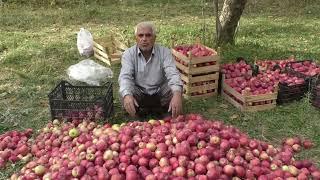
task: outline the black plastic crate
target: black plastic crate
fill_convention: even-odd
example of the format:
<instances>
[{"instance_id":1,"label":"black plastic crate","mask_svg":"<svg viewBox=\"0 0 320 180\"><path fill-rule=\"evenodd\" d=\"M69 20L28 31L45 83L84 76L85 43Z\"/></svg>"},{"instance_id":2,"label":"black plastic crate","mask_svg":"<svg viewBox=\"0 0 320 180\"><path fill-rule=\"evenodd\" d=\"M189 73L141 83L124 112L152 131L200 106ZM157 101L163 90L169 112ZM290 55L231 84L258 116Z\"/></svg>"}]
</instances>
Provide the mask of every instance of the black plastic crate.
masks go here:
<instances>
[{"instance_id":1,"label":"black plastic crate","mask_svg":"<svg viewBox=\"0 0 320 180\"><path fill-rule=\"evenodd\" d=\"M85 118L91 120L104 120L112 115L114 110L113 99L113 92L112 83L108 82L102 86L74 86L66 81L61 81L48 95L51 113L52 119L62 119L70 121L71 120L77 119L81 120Z\"/></svg>"},{"instance_id":2,"label":"black plastic crate","mask_svg":"<svg viewBox=\"0 0 320 180\"><path fill-rule=\"evenodd\" d=\"M291 86L286 85L288 84L282 83L280 82L278 85L279 87L277 99L277 103L280 104L288 103L294 101L302 99L308 91L309 87L309 82L305 80L304 84L300 84Z\"/></svg>"},{"instance_id":3,"label":"black plastic crate","mask_svg":"<svg viewBox=\"0 0 320 180\"><path fill-rule=\"evenodd\" d=\"M311 99L310 100L312 105L318 108L320 108L320 95L317 95L311 94ZM319 88L318 94L320 94L319 92L320 90Z\"/></svg>"},{"instance_id":4,"label":"black plastic crate","mask_svg":"<svg viewBox=\"0 0 320 180\"><path fill-rule=\"evenodd\" d=\"M311 88L310 93L311 93L310 97L310 101L312 105L318 108L320 108L320 77L318 74L318 76L312 79L311 84Z\"/></svg>"}]
</instances>

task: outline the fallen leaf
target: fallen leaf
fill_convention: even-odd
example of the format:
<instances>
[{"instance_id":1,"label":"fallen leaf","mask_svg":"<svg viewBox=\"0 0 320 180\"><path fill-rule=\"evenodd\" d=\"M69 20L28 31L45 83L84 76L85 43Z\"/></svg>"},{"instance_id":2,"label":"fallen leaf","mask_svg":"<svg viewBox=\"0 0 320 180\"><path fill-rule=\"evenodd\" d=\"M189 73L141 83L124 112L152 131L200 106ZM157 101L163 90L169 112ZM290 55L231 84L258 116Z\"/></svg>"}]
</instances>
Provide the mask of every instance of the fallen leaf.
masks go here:
<instances>
[{"instance_id":1,"label":"fallen leaf","mask_svg":"<svg viewBox=\"0 0 320 180\"><path fill-rule=\"evenodd\" d=\"M219 107L226 109L228 108L228 105L226 104L221 104Z\"/></svg>"},{"instance_id":2,"label":"fallen leaf","mask_svg":"<svg viewBox=\"0 0 320 180\"><path fill-rule=\"evenodd\" d=\"M243 117L243 120L246 121L250 120L252 118L247 117Z\"/></svg>"},{"instance_id":3,"label":"fallen leaf","mask_svg":"<svg viewBox=\"0 0 320 180\"><path fill-rule=\"evenodd\" d=\"M12 98L10 101L11 104L15 103L17 101L16 98Z\"/></svg>"},{"instance_id":4,"label":"fallen leaf","mask_svg":"<svg viewBox=\"0 0 320 180\"><path fill-rule=\"evenodd\" d=\"M239 118L239 115L237 114L233 114L235 115L230 116L230 119L234 120L235 119Z\"/></svg>"},{"instance_id":5,"label":"fallen leaf","mask_svg":"<svg viewBox=\"0 0 320 180\"><path fill-rule=\"evenodd\" d=\"M9 93L6 92L2 93L1 92L0 97L4 97Z\"/></svg>"},{"instance_id":6,"label":"fallen leaf","mask_svg":"<svg viewBox=\"0 0 320 180\"><path fill-rule=\"evenodd\" d=\"M207 112L213 115L219 114L218 113L218 112L216 108L210 108L206 110Z\"/></svg>"}]
</instances>

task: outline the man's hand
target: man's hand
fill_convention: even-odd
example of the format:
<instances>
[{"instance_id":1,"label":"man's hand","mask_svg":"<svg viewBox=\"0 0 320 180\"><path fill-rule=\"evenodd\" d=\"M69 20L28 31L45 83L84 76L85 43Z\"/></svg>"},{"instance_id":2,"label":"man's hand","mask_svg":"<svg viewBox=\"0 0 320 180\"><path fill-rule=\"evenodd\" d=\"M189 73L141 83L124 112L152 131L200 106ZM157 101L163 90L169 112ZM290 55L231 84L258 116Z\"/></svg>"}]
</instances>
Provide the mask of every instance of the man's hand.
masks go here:
<instances>
[{"instance_id":1,"label":"man's hand","mask_svg":"<svg viewBox=\"0 0 320 180\"><path fill-rule=\"evenodd\" d=\"M139 107L139 106L135 98L131 95L127 95L124 97L123 104L125 109L129 114L131 117L135 117L136 115L136 110L135 106Z\"/></svg>"},{"instance_id":2,"label":"man's hand","mask_svg":"<svg viewBox=\"0 0 320 180\"><path fill-rule=\"evenodd\" d=\"M173 96L169 105L169 107L168 112L172 111L172 117L176 117L182 113L182 96L181 92L177 91L176 90L173 94Z\"/></svg>"}]
</instances>

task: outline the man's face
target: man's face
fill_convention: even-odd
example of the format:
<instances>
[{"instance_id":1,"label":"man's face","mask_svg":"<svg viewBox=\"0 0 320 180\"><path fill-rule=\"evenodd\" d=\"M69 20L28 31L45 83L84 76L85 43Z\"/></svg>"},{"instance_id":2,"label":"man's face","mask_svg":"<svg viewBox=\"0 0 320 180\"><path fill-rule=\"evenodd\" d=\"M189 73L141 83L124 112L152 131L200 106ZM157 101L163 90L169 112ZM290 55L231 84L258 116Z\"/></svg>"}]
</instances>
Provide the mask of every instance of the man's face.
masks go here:
<instances>
[{"instance_id":1,"label":"man's face","mask_svg":"<svg viewBox=\"0 0 320 180\"><path fill-rule=\"evenodd\" d=\"M151 51L152 48L155 42L156 36L152 33L152 29L150 28L139 28L137 29L136 40L137 44L141 51Z\"/></svg>"}]
</instances>

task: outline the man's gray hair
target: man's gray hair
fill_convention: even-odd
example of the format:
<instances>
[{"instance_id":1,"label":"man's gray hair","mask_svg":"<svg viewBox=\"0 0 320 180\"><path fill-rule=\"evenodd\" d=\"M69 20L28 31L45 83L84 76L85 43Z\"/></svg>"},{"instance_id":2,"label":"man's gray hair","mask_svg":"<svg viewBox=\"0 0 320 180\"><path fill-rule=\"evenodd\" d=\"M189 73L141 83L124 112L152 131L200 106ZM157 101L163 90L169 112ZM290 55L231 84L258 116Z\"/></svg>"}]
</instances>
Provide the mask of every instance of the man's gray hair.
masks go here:
<instances>
[{"instance_id":1,"label":"man's gray hair","mask_svg":"<svg viewBox=\"0 0 320 180\"><path fill-rule=\"evenodd\" d=\"M149 21L143 21L145 22L141 22L136 25L134 30L135 35L137 35L138 29L141 28L150 28L152 30L152 34L155 35L156 35L156 28L153 22Z\"/></svg>"}]
</instances>

